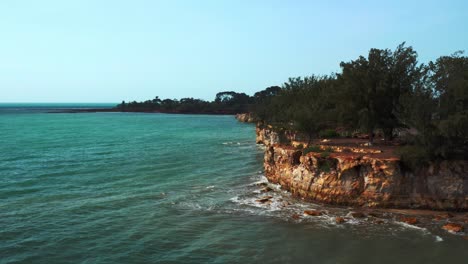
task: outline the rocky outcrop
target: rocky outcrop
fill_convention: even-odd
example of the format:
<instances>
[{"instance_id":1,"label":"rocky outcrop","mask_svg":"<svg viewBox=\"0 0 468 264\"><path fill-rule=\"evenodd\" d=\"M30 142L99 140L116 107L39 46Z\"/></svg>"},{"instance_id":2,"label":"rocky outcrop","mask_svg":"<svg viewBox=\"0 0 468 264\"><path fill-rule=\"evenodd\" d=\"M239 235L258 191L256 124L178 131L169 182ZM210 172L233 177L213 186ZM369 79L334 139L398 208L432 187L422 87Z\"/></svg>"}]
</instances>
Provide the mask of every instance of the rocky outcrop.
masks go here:
<instances>
[{"instance_id":1,"label":"rocky outcrop","mask_svg":"<svg viewBox=\"0 0 468 264\"><path fill-rule=\"evenodd\" d=\"M349 155L349 153L336 152L324 157L321 153L312 153L303 154L302 150L278 144L281 140L279 135L267 129L257 129L257 140L267 145L264 160L265 176L272 182L279 184L295 196L315 201L333 204L368 207L418 208L468 211L468 161L444 161L414 172L405 169L398 158L376 158L366 154L356 155Z\"/></svg>"},{"instance_id":2,"label":"rocky outcrop","mask_svg":"<svg viewBox=\"0 0 468 264\"><path fill-rule=\"evenodd\" d=\"M266 146L274 145L279 143L279 133L266 126L267 127L263 127L262 125L257 125L256 130L256 143L259 144L263 144Z\"/></svg>"},{"instance_id":3,"label":"rocky outcrop","mask_svg":"<svg viewBox=\"0 0 468 264\"><path fill-rule=\"evenodd\" d=\"M306 140L305 136L293 131L282 129L273 129L272 125L257 124L256 131L256 140L257 144L263 144L266 146L271 146L277 144L289 144L293 146L296 146L304 143Z\"/></svg>"},{"instance_id":4,"label":"rocky outcrop","mask_svg":"<svg viewBox=\"0 0 468 264\"><path fill-rule=\"evenodd\" d=\"M236 114L235 118L239 121L241 122L248 123L253 123L257 122L257 119L255 117L252 113L239 113L241 114Z\"/></svg>"},{"instance_id":5,"label":"rocky outcrop","mask_svg":"<svg viewBox=\"0 0 468 264\"><path fill-rule=\"evenodd\" d=\"M459 232L463 232L464 230L464 229L463 225L455 223L449 223L445 225L442 228L450 232L458 233Z\"/></svg>"}]
</instances>

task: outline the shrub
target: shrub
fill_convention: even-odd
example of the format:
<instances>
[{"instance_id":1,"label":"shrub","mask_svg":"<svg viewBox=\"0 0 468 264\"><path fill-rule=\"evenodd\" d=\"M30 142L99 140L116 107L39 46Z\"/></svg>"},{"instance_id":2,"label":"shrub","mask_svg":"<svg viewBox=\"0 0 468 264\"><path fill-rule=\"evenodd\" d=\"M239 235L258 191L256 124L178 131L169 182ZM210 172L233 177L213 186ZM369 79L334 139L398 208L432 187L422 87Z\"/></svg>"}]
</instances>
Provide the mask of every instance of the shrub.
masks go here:
<instances>
[{"instance_id":1,"label":"shrub","mask_svg":"<svg viewBox=\"0 0 468 264\"><path fill-rule=\"evenodd\" d=\"M333 129L325 129L327 130L323 130L319 132L319 136L322 138L334 138L339 137L339 134Z\"/></svg>"},{"instance_id":2,"label":"shrub","mask_svg":"<svg viewBox=\"0 0 468 264\"><path fill-rule=\"evenodd\" d=\"M322 151L319 146L313 145L311 146L309 146L303 150L303 153L304 155L310 152L314 152L318 153L322 152Z\"/></svg>"},{"instance_id":3,"label":"shrub","mask_svg":"<svg viewBox=\"0 0 468 264\"><path fill-rule=\"evenodd\" d=\"M409 145L400 148L396 152L400 157L403 164L404 165L410 169L414 171L419 168L427 165L431 161L431 157L427 150L424 147L420 146L415 146Z\"/></svg>"},{"instance_id":4,"label":"shrub","mask_svg":"<svg viewBox=\"0 0 468 264\"><path fill-rule=\"evenodd\" d=\"M320 160L318 165L318 169L323 172L329 172L333 169L331 168L336 166L336 162L335 162L331 159L323 159L325 160Z\"/></svg>"}]
</instances>

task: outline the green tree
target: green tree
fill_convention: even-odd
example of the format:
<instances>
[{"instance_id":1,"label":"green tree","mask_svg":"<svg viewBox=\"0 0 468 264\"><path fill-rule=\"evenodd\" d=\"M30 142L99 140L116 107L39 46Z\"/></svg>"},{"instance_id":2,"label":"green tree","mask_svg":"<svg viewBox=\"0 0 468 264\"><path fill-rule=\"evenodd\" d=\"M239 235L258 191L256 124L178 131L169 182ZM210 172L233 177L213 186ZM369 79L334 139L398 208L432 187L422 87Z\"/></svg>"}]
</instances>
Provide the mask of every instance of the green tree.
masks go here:
<instances>
[{"instance_id":1,"label":"green tree","mask_svg":"<svg viewBox=\"0 0 468 264\"><path fill-rule=\"evenodd\" d=\"M363 129L369 133L369 143L373 144L373 131L381 121L379 114L383 112L378 107L382 107L383 99L379 96L385 88L385 84L390 67L390 56L391 52L389 50L371 49L367 59L361 56L356 60L347 63L341 62L342 73L340 77L343 81L345 94L353 96L347 99L352 101L350 105L350 109L346 109L346 111L352 111L357 114L358 125Z\"/></svg>"}]
</instances>

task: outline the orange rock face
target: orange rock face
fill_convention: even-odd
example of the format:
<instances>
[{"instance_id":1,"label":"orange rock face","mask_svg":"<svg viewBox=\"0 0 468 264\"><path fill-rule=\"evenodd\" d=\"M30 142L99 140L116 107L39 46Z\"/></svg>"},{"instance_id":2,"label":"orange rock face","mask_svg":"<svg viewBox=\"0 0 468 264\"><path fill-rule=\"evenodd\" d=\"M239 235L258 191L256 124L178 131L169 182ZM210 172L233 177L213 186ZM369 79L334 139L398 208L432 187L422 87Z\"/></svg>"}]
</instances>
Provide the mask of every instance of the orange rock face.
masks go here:
<instances>
[{"instance_id":1,"label":"orange rock face","mask_svg":"<svg viewBox=\"0 0 468 264\"><path fill-rule=\"evenodd\" d=\"M420 222L416 219L418 218L413 217L404 217L400 219L402 222L412 225L418 224L416 223Z\"/></svg>"},{"instance_id":2,"label":"orange rock face","mask_svg":"<svg viewBox=\"0 0 468 264\"><path fill-rule=\"evenodd\" d=\"M260 141L268 142L264 157L265 175L270 182L281 184L282 188L290 191L294 196L314 201L333 204L366 207L409 208L468 211L468 161L443 161L438 164L413 172L405 170L398 159L377 159L365 154L352 156L338 153L324 157L313 153L303 154L302 150L289 146L277 145L281 140L271 131L260 130L256 132L262 136Z\"/></svg>"},{"instance_id":3,"label":"orange rock face","mask_svg":"<svg viewBox=\"0 0 468 264\"><path fill-rule=\"evenodd\" d=\"M464 227L460 224L453 223L449 223L445 225L442 228L448 231L458 233L458 232L462 232L464 229Z\"/></svg>"}]
</instances>

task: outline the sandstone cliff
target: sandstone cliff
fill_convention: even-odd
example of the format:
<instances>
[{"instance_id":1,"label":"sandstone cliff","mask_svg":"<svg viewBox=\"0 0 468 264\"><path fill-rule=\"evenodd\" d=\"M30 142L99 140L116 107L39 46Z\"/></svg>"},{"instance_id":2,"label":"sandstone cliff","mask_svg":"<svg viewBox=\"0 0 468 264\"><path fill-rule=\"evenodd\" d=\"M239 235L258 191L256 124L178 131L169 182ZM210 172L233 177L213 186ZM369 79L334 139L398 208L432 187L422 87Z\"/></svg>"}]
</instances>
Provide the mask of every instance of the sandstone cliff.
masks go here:
<instances>
[{"instance_id":1,"label":"sandstone cliff","mask_svg":"<svg viewBox=\"0 0 468 264\"><path fill-rule=\"evenodd\" d=\"M299 144L292 133L284 132L278 133L267 127L257 127L257 142L267 145L264 161L265 174L269 181L279 184L295 196L315 201L333 204L369 207L420 208L443 210L468 210L468 161L444 161L413 172L405 168L397 157L377 157L378 150L354 148L344 148L333 146L320 146L332 150L332 153L311 152L304 154L302 150L289 145ZM280 144L287 142L287 146Z\"/></svg>"}]
</instances>

